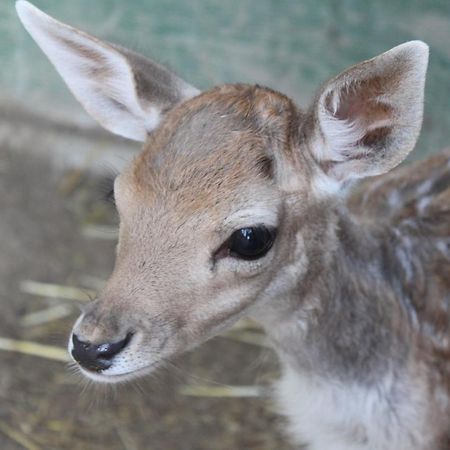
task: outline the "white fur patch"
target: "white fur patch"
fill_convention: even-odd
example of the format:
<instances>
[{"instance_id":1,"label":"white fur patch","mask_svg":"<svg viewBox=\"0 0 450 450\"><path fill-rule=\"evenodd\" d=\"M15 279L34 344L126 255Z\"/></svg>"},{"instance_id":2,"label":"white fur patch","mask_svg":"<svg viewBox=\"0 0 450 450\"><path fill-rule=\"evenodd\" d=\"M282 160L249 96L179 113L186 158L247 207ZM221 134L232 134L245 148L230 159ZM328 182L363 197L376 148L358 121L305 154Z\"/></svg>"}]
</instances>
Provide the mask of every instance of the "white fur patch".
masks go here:
<instances>
[{"instance_id":1,"label":"white fur patch","mask_svg":"<svg viewBox=\"0 0 450 450\"><path fill-rule=\"evenodd\" d=\"M432 202L433 198L432 196L426 196L422 198L417 202L417 209L419 213L419 214L423 214L426 210L431 202Z\"/></svg>"},{"instance_id":2,"label":"white fur patch","mask_svg":"<svg viewBox=\"0 0 450 450\"><path fill-rule=\"evenodd\" d=\"M426 424L423 398L428 395L416 379L407 381L402 377L401 384L387 375L373 388L335 382L295 372L287 367L277 387L277 396L282 411L289 419L291 433L298 443L309 445L307 450L419 450L428 449L430 436L425 432Z\"/></svg>"},{"instance_id":3,"label":"white fur patch","mask_svg":"<svg viewBox=\"0 0 450 450\"><path fill-rule=\"evenodd\" d=\"M363 138L368 130L361 126L356 122L351 122L347 120L341 120L334 117L331 112L327 110L323 104L319 106L319 117L323 134L325 137L325 142L321 151L323 160L328 160L337 162L346 160L351 153L359 153L357 143ZM338 109L338 104L333 107ZM339 103L337 99L333 103Z\"/></svg>"}]
</instances>

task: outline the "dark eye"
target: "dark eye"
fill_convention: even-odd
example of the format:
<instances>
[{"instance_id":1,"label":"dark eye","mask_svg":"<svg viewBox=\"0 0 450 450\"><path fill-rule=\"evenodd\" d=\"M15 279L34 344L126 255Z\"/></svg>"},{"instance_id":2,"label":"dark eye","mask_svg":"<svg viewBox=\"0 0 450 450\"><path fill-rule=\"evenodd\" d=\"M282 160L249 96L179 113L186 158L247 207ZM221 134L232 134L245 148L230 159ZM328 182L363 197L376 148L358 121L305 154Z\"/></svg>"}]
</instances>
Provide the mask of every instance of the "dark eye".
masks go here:
<instances>
[{"instance_id":1,"label":"dark eye","mask_svg":"<svg viewBox=\"0 0 450 450\"><path fill-rule=\"evenodd\" d=\"M254 260L262 257L269 251L273 244L276 232L275 229L270 230L264 226L259 226L255 227L243 228L234 232L226 243L227 244L228 254L233 257L248 260Z\"/></svg>"}]
</instances>

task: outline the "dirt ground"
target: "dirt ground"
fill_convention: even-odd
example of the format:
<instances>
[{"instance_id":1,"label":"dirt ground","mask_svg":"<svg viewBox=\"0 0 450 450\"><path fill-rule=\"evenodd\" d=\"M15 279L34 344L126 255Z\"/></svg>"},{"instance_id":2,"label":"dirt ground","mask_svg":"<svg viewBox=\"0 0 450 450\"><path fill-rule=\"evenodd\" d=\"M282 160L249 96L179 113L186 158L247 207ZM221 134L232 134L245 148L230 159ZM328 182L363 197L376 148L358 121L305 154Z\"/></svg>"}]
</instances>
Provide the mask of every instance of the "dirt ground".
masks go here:
<instances>
[{"instance_id":1,"label":"dirt ground","mask_svg":"<svg viewBox=\"0 0 450 450\"><path fill-rule=\"evenodd\" d=\"M268 386L277 375L276 361L272 351L263 347L235 341L224 337L217 337L154 375L130 385L107 390L87 385L65 363L35 356L0 350L0 450L143 450L235 450L290 450L282 434L282 421L275 413L270 399L258 397L250 398L212 398L184 395L181 391L184 385L209 385ZM77 302L27 294L21 288L21 281L28 280L91 288L96 279L105 280L112 267L115 241L108 234L94 238L86 235L86 227L115 223L113 208L104 204L97 188L98 180L87 179L82 173L57 170L46 161L0 147L0 337L31 341L64 348L72 324L78 313ZM71 314L64 318L33 326L23 321L32 313L61 305L69 305Z\"/></svg>"}]
</instances>

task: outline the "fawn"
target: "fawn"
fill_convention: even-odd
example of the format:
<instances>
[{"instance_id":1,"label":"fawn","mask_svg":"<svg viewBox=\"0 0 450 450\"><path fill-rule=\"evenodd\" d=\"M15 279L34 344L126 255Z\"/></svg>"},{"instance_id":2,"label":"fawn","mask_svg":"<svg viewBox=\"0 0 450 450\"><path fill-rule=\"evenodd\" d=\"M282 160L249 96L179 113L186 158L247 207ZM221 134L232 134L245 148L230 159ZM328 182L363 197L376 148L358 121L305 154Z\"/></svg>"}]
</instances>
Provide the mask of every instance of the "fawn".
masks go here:
<instances>
[{"instance_id":1,"label":"fawn","mask_svg":"<svg viewBox=\"0 0 450 450\"><path fill-rule=\"evenodd\" d=\"M450 151L362 183L356 191L350 189L357 180L386 173L399 164L414 147L421 127L428 48L422 41L411 41L352 67L325 84L308 110L301 110L286 96L259 85L223 85L202 93L161 66L129 50L102 41L51 18L27 2L16 2L20 19L86 110L105 128L121 136L145 143L142 151L114 181L114 194L121 225L115 267L106 287L75 323L68 350L85 376L102 383L122 382L149 372L169 358L203 342L247 315L262 323L280 358L283 374L276 391L281 411L289 418L291 435L301 448L325 450L377 449L419 450L450 449L450 249Z\"/></svg>"}]
</instances>

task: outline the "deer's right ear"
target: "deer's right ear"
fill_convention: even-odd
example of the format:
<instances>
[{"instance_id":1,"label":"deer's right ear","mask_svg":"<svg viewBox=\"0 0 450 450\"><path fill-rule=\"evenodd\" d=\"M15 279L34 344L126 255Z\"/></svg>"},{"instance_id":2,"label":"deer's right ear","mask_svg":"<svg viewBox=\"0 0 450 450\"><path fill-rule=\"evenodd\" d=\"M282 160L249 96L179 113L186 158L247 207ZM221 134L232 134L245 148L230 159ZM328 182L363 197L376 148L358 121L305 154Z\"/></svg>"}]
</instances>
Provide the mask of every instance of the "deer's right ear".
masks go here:
<instances>
[{"instance_id":1,"label":"deer's right ear","mask_svg":"<svg viewBox=\"0 0 450 450\"><path fill-rule=\"evenodd\" d=\"M396 47L372 59L353 66L330 81L323 87L311 109L304 130L304 137L309 142L311 151L326 178L326 183L334 189L347 181L385 173L399 164L413 148L419 135L422 122L424 98L424 88L428 59L428 46L420 41L411 41Z\"/></svg>"},{"instance_id":2,"label":"deer's right ear","mask_svg":"<svg viewBox=\"0 0 450 450\"><path fill-rule=\"evenodd\" d=\"M157 126L163 114L177 104L198 94L198 90L171 73L162 66L128 50L106 43L50 17L26 1L20 0L16 2L16 10L24 26L50 60L62 77L71 91L88 112L92 116L104 127L114 133L133 140L144 141L149 133Z\"/></svg>"}]
</instances>

